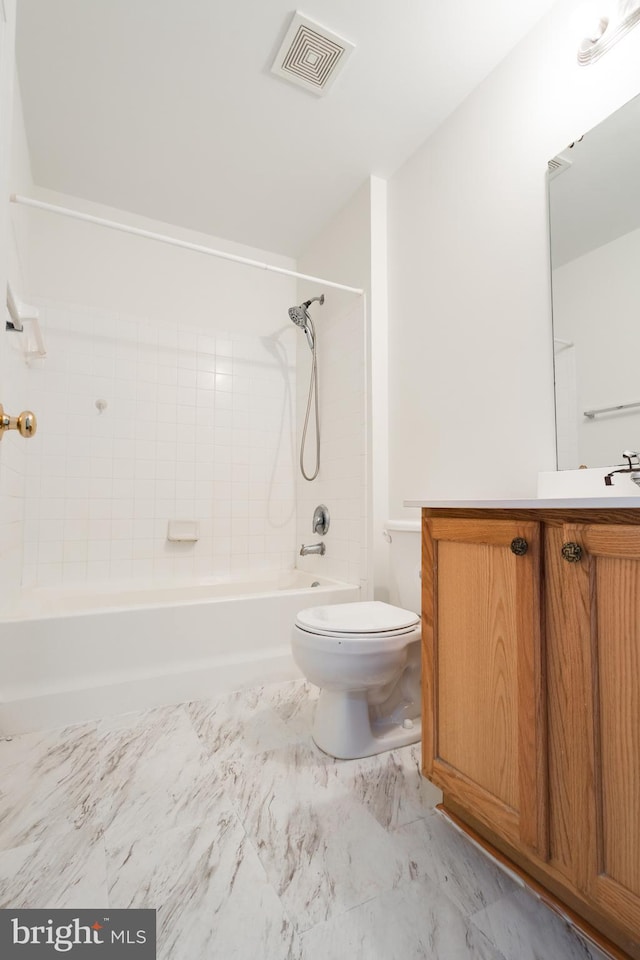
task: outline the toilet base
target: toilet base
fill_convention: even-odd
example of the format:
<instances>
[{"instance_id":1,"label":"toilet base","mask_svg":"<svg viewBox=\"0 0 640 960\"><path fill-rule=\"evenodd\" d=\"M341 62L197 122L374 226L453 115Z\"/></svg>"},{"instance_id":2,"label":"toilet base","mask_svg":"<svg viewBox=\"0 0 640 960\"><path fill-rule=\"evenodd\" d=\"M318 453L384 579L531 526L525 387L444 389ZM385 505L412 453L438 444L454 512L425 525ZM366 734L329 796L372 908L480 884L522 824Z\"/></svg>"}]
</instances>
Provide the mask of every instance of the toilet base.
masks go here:
<instances>
[{"instance_id":1,"label":"toilet base","mask_svg":"<svg viewBox=\"0 0 640 960\"><path fill-rule=\"evenodd\" d=\"M324 752L339 759L355 759L374 755L417 742L421 739L421 720L417 718L411 721L412 725L409 729L399 722L372 719L366 691L334 691L322 689L317 703L312 735L314 742Z\"/></svg>"}]
</instances>

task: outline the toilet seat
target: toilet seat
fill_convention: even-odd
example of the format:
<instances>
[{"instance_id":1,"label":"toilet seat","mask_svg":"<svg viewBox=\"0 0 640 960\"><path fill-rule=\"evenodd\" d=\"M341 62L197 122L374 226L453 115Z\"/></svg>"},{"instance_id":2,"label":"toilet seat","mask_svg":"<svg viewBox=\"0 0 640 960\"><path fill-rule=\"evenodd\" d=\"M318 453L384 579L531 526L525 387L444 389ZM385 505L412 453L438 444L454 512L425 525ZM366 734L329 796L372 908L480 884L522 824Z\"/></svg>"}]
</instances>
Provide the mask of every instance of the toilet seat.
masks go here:
<instances>
[{"instance_id":1,"label":"toilet seat","mask_svg":"<svg viewBox=\"0 0 640 960\"><path fill-rule=\"evenodd\" d=\"M301 611L296 618L295 624L298 630L303 632L307 643L321 648L332 645L331 641L344 652L365 652L379 648L382 641L397 639L400 643L385 646L405 646L407 636L415 634L420 625L420 618L413 612L378 601L360 602L319 606Z\"/></svg>"},{"instance_id":2,"label":"toilet seat","mask_svg":"<svg viewBox=\"0 0 640 960\"><path fill-rule=\"evenodd\" d=\"M413 629L420 619L415 613L380 601L361 601L350 603L317 606L300 611L296 618L296 623L306 631L328 636L360 634L393 635Z\"/></svg>"}]
</instances>

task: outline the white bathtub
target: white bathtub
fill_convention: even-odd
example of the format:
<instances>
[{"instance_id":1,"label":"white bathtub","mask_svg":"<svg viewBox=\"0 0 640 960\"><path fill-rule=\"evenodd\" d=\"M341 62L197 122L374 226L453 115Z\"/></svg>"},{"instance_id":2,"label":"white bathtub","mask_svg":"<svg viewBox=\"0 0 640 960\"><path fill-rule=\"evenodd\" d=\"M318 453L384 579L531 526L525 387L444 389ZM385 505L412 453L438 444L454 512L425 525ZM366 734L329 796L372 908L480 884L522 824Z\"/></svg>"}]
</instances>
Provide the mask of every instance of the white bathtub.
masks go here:
<instances>
[{"instance_id":1,"label":"white bathtub","mask_svg":"<svg viewBox=\"0 0 640 960\"><path fill-rule=\"evenodd\" d=\"M294 571L276 577L221 583L95 593L40 589L23 592L0 619L0 735L24 732L165 704L197 699L251 685L301 676L290 655L290 628L297 612L309 606L358 600L360 588Z\"/></svg>"}]
</instances>

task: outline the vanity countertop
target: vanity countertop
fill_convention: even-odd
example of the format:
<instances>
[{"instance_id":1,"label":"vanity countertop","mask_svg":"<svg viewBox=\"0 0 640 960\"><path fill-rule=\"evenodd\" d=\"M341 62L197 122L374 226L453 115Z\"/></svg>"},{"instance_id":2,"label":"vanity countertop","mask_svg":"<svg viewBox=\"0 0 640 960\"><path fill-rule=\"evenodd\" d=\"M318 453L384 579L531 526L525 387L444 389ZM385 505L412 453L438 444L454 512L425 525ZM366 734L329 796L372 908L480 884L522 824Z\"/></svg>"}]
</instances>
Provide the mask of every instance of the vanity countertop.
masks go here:
<instances>
[{"instance_id":1,"label":"vanity countertop","mask_svg":"<svg viewBox=\"0 0 640 960\"><path fill-rule=\"evenodd\" d=\"M553 498L507 499L461 500L409 499L404 501L404 507L413 507L437 509L505 509L519 510L524 509L556 510L603 509L611 510L636 508L640 510L640 495L628 497L617 496L596 497Z\"/></svg>"}]
</instances>

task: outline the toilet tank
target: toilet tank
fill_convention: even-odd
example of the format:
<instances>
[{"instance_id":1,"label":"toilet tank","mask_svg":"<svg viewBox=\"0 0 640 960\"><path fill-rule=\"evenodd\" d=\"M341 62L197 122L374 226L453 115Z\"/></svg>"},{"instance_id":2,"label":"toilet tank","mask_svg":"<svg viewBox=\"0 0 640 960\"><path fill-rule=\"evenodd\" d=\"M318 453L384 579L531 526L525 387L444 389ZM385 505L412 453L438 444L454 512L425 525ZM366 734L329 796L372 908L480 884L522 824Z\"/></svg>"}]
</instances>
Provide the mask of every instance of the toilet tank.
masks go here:
<instances>
[{"instance_id":1,"label":"toilet tank","mask_svg":"<svg viewBox=\"0 0 640 960\"><path fill-rule=\"evenodd\" d=\"M389 603L421 614L421 528L419 519L405 521L388 521L385 527L386 536L389 541L390 556L389 561Z\"/></svg>"}]
</instances>

